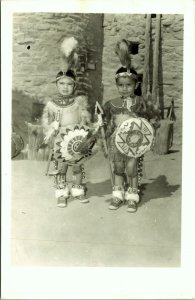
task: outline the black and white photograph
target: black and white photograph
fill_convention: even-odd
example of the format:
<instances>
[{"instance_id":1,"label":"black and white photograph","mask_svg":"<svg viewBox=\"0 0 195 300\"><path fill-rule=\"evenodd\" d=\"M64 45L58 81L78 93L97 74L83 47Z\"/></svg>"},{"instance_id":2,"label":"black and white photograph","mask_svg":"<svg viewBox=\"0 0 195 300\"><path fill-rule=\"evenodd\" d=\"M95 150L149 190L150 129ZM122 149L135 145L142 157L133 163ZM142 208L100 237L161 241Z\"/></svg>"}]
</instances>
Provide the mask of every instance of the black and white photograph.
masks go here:
<instances>
[{"instance_id":1,"label":"black and white photograph","mask_svg":"<svg viewBox=\"0 0 195 300\"><path fill-rule=\"evenodd\" d=\"M182 266L183 211L189 210L189 216L195 210L186 203L192 203L184 191L192 189L194 161L183 159L190 137L183 136L186 127L194 146L193 122L191 118L193 106L189 100L188 113L184 106L190 88L193 95L193 86L186 88L184 83L185 71L185 11L174 10L170 12L155 10L137 12L123 7L123 11L104 11L66 10L63 6L61 10L38 10L32 11L17 9L11 13L11 59L10 88L9 92L11 109L8 124L10 144L9 160L10 170L10 204L7 213L9 217L9 255L11 268L27 269L46 268L65 269L68 277L68 269L81 269L80 275L84 283L82 268L110 270L118 268L123 271L129 270L169 270L176 273ZM143 293L126 292L124 287L124 292L106 293L103 297L137 299ZM189 293L170 292L170 298L180 298ZM12 297L20 295L22 300L27 295L18 290ZM193 259L192 248L188 248L189 256ZM97 294L86 294L93 298L101 297ZM190 186L186 188L181 185L187 182ZM189 157L195 151L190 147ZM131 277L124 279L131 283ZM163 293L153 298L161 298ZM191 167L191 172L184 173ZM34 294L29 293L29 298ZM72 298L76 295L73 291Z\"/></svg>"}]
</instances>

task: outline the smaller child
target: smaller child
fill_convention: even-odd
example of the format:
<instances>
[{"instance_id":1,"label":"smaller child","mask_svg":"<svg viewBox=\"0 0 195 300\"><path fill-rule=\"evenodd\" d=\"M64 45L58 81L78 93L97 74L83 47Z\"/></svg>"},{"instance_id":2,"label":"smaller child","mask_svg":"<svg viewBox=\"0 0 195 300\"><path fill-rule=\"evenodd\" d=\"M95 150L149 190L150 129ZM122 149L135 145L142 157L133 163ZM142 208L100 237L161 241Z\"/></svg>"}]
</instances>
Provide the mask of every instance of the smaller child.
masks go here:
<instances>
[{"instance_id":1,"label":"smaller child","mask_svg":"<svg viewBox=\"0 0 195 300\"><path fill-rule=\"evenodd\" d=\"M62 133L63 129L70 125L80 124L85 125L90 125L91 116L88 109L88 102L86 96L75 96L76 80L76 76L73 70L69 69L64 71L59 72L56 77L56 86L59 94L46 104L42 118L42 123L45 135L45 142L51 149L53 151L56 138ZM59 155L53 152L54 161L56 170L54 175L55 179L55 195L58 207L67 207L67 200L70 194L77 200L82 203L86 203L90 201L85 196L85 189L82 183L84 172L83 164L81 163L70 164L62 159L59 159ZM74 181L70 189L66 179L67 170L69 165L72 165Z\"/></svg>"}]
</instances>

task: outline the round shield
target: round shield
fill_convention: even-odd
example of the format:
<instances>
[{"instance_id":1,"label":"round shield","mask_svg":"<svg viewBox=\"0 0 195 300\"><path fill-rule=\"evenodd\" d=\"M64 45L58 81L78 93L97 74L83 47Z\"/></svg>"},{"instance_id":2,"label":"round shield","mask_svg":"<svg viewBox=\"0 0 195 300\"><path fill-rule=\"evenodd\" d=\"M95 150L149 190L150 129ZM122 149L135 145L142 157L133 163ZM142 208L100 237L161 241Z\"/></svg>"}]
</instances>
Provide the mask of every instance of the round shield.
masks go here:
<instances>
[{"instance_id":1,"label":"round shield","mask_svg":"<svg viewBox=\"0 0 195 300\"><path fill-rule=\"evenodd\" d=\"M150 123L145 119L143 118L131 118L126 120L117 128L116 133L115 140L115 144L117 148L120 152L126 156L131 157L140 157L146 152L150 150L154 140L154 130Z\"/></svg>"},{"instance_id":2,"label":"round shield","mask_svg":"<svg viewBox=\"0 0 195 300\"><path fill-rule=\"evenodd\" d=\"M65 127L61 127L59 132L55 139L54 146L54 158L63 162L66 162L75 163L81 160L85 155L81 154L78 150L79 147L84 140L87 135L89 131L89 127L81 125L72 125Z\"/></svg>"}]
</instances>

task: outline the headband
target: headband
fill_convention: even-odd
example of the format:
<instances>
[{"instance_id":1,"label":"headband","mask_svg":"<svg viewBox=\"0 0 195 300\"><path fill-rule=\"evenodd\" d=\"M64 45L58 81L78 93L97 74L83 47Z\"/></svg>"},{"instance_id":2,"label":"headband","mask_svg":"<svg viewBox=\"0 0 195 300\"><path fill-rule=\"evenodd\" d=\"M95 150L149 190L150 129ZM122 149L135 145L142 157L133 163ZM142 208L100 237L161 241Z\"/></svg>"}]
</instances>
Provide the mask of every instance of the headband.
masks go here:
<instances>
[{"instance_id":1,"label":"headband","mask_svg":"<svg viewBox=\"0 0 195 300\"><path fill-rule=\"evenodd\" d=\"M71 76L66 74L68 73L66 72L61 71L61 72L58 73L56 77L56 81L58 81L59 79L66 78L70 78L75 84L75 79Z\"/></svg>"},{"instance_id":2,"label":"headband","mask_svg":"<svg viewBox=\"0 0 195 300\"><path fill-rule=\"evenodd\" d=\"M118 73L115 75L115 79L117 79L121 77L129 77L134 79L137 80L137 75L133 73L126 71L128 72L124 72Z\"/></svg>"}]
</instances>

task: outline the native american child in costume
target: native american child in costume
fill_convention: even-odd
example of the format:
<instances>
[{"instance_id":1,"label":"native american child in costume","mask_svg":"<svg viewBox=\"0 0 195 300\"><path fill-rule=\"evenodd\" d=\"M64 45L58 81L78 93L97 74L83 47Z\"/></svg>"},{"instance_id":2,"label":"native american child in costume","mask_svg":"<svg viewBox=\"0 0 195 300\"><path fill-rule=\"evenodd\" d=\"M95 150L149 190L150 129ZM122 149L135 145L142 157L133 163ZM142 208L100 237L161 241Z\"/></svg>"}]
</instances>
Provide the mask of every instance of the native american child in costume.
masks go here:
<instances>
[{"instance_id":1,"label":"native american child in costume","mask_svg":"<svg viewBox=\"0 0 195 300\"><path fill-rule=\"evenodd\" d=\"M77 51L78 43L73 37L64 39L61 47L64 63L63 70L59 72L56 77L56 84L59 94L47 103L43 113L42 120L45 136L45 142L51 149L52 156L55 166L55 170L53 173L55 180L55 195L58 207L63 207L67 206L67 200L70 195L82 203L86 203L89 202L85 195L85 190L82 181L84 177L83 158L78 151L78 147L89 131L89 126L91 123L91 116L89 112L87 96L75 96L76 78L74 70L76 66L78 59ZM69 166L72 166L72 170L74 182L71 187L66 180L67 171ZM86 157L89 153L88 148L85 154Z\"/></svg>"},{"instance_id":2,"label":"native american child in costume","mask_svg":"<svg viewBox=\"0 0 195 300\"><path fill-rule=\"evenodd\" d=\"M113 193L112 191L113 198L109 208L113 210L118 209L126 200L128 204L127 209L128 212L135 212L137 209L137 205L140 200L139 193L139 189L143 160L143 155L138 155L134 149L139 149L143 135L139 134L139 130L133 130L131 125L128 124L133 119L135 126L139 126L136 123L139 118L144 116L146 109L146 105L141 96L136 96L136 90L138 86L138 77L136 71L131 68L131 61L129 51L129 45L125 39L116 44L116 53L118 56L122 65L117 71L115 75L116 85L120 96L106 102L104 106L104 113L105 127L108 147L109 149L109 153L113 166L114 180ZM118 137L118 141L116 141L117 129L122 123L124 125ZM127 155L126 149L128 149L128 154L132 148L132 153L131 157ZM130 131L126 133L124 126L128 127ZM144 120L139 119L143 124L140 126L145 126ZM145 145L150 144L147 140ZM125 178L127 179L126 186L125 185ZM127 124L126 124L124 123L127 119ZM132 147L133 143L135 148ZM121 151L119 151L121 146Z\"/></svg>"}]
</instances>

